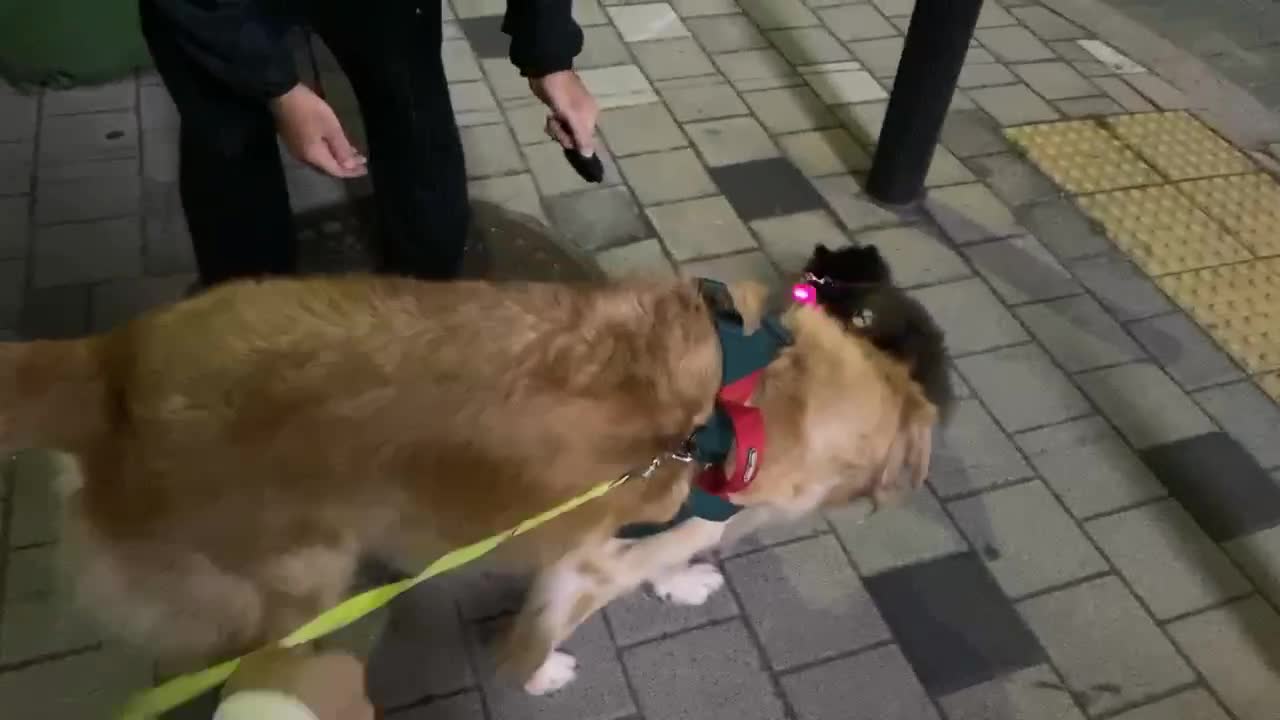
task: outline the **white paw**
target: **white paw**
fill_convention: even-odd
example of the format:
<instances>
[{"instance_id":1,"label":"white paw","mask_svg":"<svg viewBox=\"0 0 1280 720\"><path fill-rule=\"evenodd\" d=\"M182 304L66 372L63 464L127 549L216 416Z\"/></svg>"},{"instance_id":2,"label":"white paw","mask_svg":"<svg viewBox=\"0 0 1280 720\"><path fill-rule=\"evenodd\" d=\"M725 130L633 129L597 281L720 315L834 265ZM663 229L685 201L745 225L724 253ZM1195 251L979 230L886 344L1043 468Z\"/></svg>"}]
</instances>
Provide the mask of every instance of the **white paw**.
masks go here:
<instances>
[{"instance_id":1,"label":"white paw","mask_svg":"<svg viewBox=\"0 0 1280 720\"><path fill-rule=\"evenodd\" d=\"M526 683L524 687L527 693L537 696L545 695L558 691L574 680L577 670L577 661L572 655L554 650L540 667Z\"/></svg>"},{"instance_id":2,"label":"white paw","mask_svg":"<svg viewBox=\"0 0 1280 720\"><path fill-rule=\"evenodd\" d=\"M703 604L718 590L724 586L724 577L715 566L704 563L695 563L682 570L672 572L653 583L653 591L662 599L677 605L698 606Z\"/></svg>"}]
</instances>

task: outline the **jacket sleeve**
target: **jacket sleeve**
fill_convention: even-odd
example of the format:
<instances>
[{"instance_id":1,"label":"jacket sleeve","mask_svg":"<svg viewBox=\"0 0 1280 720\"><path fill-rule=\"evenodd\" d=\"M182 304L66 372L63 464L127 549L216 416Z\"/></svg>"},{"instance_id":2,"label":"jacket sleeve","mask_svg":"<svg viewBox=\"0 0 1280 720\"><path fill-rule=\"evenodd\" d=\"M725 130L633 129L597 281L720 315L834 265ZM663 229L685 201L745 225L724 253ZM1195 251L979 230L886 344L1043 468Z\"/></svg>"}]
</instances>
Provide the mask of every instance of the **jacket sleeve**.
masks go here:
<instances>
[{"instance_id":1,"label":"jacket sleeve","mask_svg":"<svg viewBox=\"0 0 1280 720\"><path fill-rule=\"evenodd\" d=\"M293 55L287 40L290 24L288 20L265 9L261 0L145 0L152 2L171 28L177 42L195 63L242 95L266 100L283 94L299 82Z\"/></svg>"},{"instance_id":2,"label":"jacket sleeve","mask_svg":"<svg viewBox=\"0 0 1280 720\"><path fill-rule=\"evenodd\" d=\"M524 77L538 77L572 68L574 59L581 52L583 45L583 32L572 16L573 0L509 0L502 30L511 37L510 59Z\"/></svg>"}]
</instances>

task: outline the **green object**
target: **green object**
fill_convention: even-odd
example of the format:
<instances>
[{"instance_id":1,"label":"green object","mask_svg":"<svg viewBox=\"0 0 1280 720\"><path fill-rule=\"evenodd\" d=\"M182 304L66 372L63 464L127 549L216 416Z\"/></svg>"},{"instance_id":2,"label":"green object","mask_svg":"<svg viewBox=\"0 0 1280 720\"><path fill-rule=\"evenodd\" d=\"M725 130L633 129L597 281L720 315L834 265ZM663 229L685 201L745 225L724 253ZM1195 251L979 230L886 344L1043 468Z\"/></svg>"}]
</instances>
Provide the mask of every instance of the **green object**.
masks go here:
<instances>
[{"instance_id":1,"label":"green object","mask_svg":"<svg viewBox=\"0 0 1280 720\"><path fill-rule=\"evenodd\" d=\"M0 76L16 87L35 85L60 88L103 83L121 79L138 69L150 66L150 58L140 28L137 0L0 0Z\"/></svg>"}]
</instances>

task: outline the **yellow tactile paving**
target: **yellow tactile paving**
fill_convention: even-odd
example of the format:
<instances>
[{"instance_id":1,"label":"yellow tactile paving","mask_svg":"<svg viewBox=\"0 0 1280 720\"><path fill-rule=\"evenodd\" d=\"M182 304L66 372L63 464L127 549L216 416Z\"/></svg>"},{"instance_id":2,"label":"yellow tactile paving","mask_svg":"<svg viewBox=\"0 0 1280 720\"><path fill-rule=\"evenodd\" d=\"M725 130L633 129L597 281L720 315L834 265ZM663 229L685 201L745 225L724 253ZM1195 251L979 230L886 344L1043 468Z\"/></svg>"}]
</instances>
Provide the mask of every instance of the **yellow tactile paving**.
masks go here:
<instances>
[{"instance_id":1,"label":"yellow tactile paving","mask_svg":"<svg viewBox=\"0 0 1280 720\"><path fill-rule=\"evenodd\" d=\"M1170 186L1156 186L1095 194L1078 198L1079 205L1104 227L1109 237L1150 275L1157 276L1220 265L1249 259L1250 255L1244 247L1234 240L1204 212L1195 207L1189 199Z\"/></svg>"},{"instance_id":2,"label":"yellow tactile paving","mask_svg":"<svg viewBox=\"0 0 1280 720\"><path fill-rule=\"evenodd\" d=\"M1027 156L1061 187L1071 193L1080 194L1134 187L1159 183L1163 180L1155 171L1102 127L1092 120L1077 120L1021 126L1006 129L1006 136L1021 147Z\"/></svg>"},{"instance_id":3,"label":"yellow tactile paving","mask_svg":"<svg viewBox=\"0 0 1280 720\"><path fill-rule=\"evenodd\" d=\"M1257 378L1258 385L1276 402L1280 403L1280 373L1271 373Z\"/></svg>"},{"instance_id":4,"label":"yellow tactile paving","mask_svg":"<svg viewBox=\"0 0 1280 720\"><path fill-rule=\"evenodd\" d=\"M1280 257L1160 277L1156 282L1176 302L1188 311L1207 332L1251 373L1280 370Z\"/></svg>"},{"instance_id":5,"label":"yellow tactile paving","mask_svg":"<svg viewBox=\"0 0 1280 720\"><path fill-rule=\"evenodd\" d=\"M1184 111L1109 116L1102 120L1119 138L1132 148L1148 163L1170 180L1183 180L1252 172L1256 169L1251 161L1193 116Z\"/></svg>"},{"instance_id":6,"label":"yellow tactile paving","mask_svg":"<svg viewBox=\"0 0 1280 720\"><path fill-rule=\"evenodd\" d=\"M1211 178L1180 183L1176 186L1198 206L1228 230L1255 255L1261 257L1280 255L1280 184L1264 172L1253 174Z\"/></svg>"}]
</instances>

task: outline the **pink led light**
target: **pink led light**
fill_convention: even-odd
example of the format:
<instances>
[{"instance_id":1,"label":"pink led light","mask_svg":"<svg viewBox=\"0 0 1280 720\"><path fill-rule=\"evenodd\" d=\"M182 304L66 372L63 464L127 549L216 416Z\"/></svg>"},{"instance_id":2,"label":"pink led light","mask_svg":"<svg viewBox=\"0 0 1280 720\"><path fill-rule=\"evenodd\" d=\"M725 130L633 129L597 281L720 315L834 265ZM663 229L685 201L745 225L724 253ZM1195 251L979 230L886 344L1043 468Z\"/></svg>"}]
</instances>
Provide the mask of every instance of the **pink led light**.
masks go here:
<instances>
[{"instance_id":1,"label":"pink led light","mask_svg":"<svg viewBox=\"0 0 1280 720\"><path fill-rule=\"evenodd\" d=\"M817 294L816 289L813 285L806 283L798 283L792 286L792 296L794 301L799 304L806 305L815 305L817 302Z\"/></svg>"}]
</instances>

